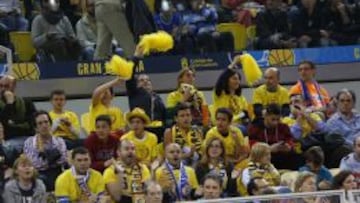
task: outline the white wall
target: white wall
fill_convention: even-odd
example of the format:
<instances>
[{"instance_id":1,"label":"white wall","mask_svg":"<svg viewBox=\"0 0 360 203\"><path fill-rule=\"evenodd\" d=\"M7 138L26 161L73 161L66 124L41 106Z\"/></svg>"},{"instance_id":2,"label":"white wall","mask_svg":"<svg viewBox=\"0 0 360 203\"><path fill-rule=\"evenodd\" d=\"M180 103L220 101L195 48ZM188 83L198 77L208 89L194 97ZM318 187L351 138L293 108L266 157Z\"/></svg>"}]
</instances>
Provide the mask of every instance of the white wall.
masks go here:
<instances>
[{"instance_id":1,"label":"white wall","mask_svg":"<svg viewBox=\"0 0 360 203\"><path fill-rule=\"evenodd\" d=\"M360 81L353 81L353 82L331 83L326 83L322 84L329 92L332 96L333 95L339 90L345 88L351 89L351 90L355 91L356 95L360 97ZM67 108L68 108L74 111L79 115L83 113L88 111L88 108L90 103L90 99L80 99L76 100L69 100L67 103ZM119 97L116 97L114 103L115 105L120 107L123 111L123 112L127 112L128 110L128 101L127 97L123 96ZM47 102L36 102L35 104L38 109L49 110L51 109L51 105ZM248 88L243 90L243 91L244 96L249 100L247 101L251 101L252 93L253 90L250 88ZM212 103L211 91L205 91L204 93L206 97L208 103ZM166 102L166 94L161 94L162 99L163 98L164 102ZM356 106L356 108L360 110L360 102L358 102Z\"/></svg>"}]
</instances>

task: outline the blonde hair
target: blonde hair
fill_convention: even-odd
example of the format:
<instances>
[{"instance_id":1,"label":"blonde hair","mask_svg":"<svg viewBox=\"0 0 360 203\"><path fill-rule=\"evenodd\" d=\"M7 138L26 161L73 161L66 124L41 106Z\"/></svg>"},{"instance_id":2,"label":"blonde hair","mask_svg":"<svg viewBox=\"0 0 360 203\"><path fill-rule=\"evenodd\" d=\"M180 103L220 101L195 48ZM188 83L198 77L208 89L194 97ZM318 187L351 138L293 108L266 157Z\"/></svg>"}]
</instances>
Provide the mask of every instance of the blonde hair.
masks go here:
<instances>
[{"instance_id":1,"label":"blonde hair","mask_svg":"<svg viewBox=\"0 0 360 203\"><path fill-rule=\"evenodd\" d=\"M300 189L305 181L309 178L314 178L315 180L316 176L314 173L306 171L304 171L299 173L296 180L295 179L294 187L294 191L297 192L301 192Z\"/></svg>"},{"instance_id":2,"label":"blonde hair","mask_svg":"<svg viewBox=\"0 0 360 203\"><path fill-rule=\"evenodd\" d=\"M32 160L25 155L26 154L21 154L15 161L13 165L14 175L13 175L16 180L18 177L17 173L15 173L15 172L21 163L22 164L28 164L32 166L33 168L33 165ZM33 179L35 180L37 178L38 174L37 170L34 167L33 172Z\"/></svg>"},{"instance_id":3,"label":"blonde hair","mask_svg":"<svg viewBox=\"0 0 360 203\"><path fill-rule=\"evenodd\" d=\"M259 142L252 146L250 154L250 160L254 162L259 162L261 159L262 158L269 153L271 153L270 150L270 146L266 143Z\"/></svg>"}]
</instances>

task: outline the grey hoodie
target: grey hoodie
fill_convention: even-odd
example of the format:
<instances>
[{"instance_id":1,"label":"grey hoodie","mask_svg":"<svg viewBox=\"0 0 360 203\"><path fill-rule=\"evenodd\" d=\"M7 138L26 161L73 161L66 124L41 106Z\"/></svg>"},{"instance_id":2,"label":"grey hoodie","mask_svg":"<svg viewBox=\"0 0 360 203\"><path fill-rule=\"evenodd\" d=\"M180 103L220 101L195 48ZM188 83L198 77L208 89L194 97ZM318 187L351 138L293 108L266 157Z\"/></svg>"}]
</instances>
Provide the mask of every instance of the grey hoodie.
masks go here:
<instances>
[{"instance_id":1,"label":"grey hoodie","mask_svg":"<svg viewBox=\"0 0 360 203\"><path fill-rule=\"evenodd\" d=\"M10 181L6 183L4 190L3 197L4 203L21 203L22 201L22 196L19 188L17 184L17 180L10 180ZM34 189L34 193L32 197L32 203L46 203L46 190L45 186L41 180L37 179L36 184Z\"/></svg>"}]
</instances>

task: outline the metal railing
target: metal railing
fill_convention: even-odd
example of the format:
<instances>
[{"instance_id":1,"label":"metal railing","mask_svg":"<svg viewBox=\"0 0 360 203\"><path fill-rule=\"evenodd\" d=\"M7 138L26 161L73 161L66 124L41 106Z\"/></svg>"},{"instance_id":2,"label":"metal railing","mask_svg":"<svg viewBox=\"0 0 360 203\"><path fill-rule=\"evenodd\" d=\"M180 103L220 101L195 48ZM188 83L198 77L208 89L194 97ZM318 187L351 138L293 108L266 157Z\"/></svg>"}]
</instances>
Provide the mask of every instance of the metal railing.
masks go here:
<instances>
[{"instance_id":1,"label":"metal railing","mask_svg":"<svg viewBox=\"0 0 360 203\"><path fill-rule=\"evenodd\" d=\"M354 203L359 203L360 201L360 190L350 190L352 191L348 191L348 194L349 202Z\"/></svg>"},{"instance_id":2,"label":"metal railing","mask_svg":"<svg viewBox=\"0 0 360 203\"><path fill-rule=\"evenodd\" d=\"M349 200L346 199L345 190L331 190L329 191L310 192L298 193L276 194L272 195L256 196L245 197L233 198L218 199L212 200L199 200L193 202L220 203L251 203L256 202L263 203L274 202L287 203L306 202L300 200L307 199L314 199L321 198L319 199L330 200L322 202L341 203L356 203L360 202L360 201L354 201L350 200L352 197L349 197ZM358 191L354 191L358 198L360 198L360 190ZM350 191L349 196L352 196L352 191Z\"/></svg>"}]
</instances>

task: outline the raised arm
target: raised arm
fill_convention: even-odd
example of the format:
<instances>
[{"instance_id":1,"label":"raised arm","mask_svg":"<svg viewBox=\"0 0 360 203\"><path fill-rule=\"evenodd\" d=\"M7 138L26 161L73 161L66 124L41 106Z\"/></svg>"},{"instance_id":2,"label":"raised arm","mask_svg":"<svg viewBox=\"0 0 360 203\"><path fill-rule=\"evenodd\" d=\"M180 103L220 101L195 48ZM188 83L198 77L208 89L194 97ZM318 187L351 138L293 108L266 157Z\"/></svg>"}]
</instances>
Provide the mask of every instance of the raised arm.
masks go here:
<instances>
[{"instance_id":1,"label":"raised arm","mask_svg":"<svg viewBox=\"0 0 360 203\"><path fill-rule=\"evenodd\" d=\"M110 88L115 86L123 81L123 79L119 77L118 77L114 79L97 87L93 92L92 97L92 105L95 106L100 103L101 97L101 96L104 92Z\"/></svg>"}]
</instances>

